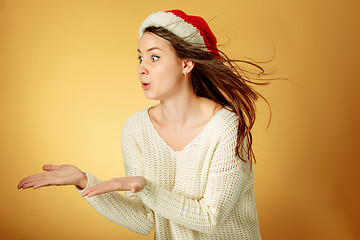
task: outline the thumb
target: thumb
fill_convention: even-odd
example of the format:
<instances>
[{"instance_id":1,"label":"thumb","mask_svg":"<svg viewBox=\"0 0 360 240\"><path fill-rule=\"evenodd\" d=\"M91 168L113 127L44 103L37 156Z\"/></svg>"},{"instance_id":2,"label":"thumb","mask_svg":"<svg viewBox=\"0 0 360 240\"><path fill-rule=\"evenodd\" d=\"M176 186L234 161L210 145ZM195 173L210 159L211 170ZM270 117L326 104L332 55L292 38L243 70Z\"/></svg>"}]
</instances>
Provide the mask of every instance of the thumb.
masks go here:
<instances>
[{"instance_id":1,"label":"thumb","mask_svg":"<svg viewBox=\"0 0 360 240\"><path fill-rule=\"evenodd\" d=\"M59 166L48 164L47 164L43 166L43 170L47 171L58 170L59 168Z\"/></svg>"}]
</instances>

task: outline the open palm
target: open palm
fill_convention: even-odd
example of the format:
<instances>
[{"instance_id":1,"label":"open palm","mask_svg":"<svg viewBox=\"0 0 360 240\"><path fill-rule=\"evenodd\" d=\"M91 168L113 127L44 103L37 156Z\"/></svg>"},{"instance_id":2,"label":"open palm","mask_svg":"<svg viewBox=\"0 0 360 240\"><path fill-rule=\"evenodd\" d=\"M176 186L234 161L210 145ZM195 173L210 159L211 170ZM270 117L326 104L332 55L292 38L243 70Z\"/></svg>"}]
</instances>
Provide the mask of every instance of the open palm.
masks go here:
<instances>
[{"instance_id":1,"label":"open palm","mask_svg":"<svg viewBox=\"0 0 360 240\"><path fill-rule=\"evenodd\" d=\"M79 169L75 166L71 165L44 165L43 168L44 172L29 176L21 180L19 184L18 183L18 188L26 189L27 188L34 188L34 189L46 186L57 185L75 185L83 189L86 185L87 181L86 175Z\"/></svg>"},{"instance_id":2,"label":"open palm","mask_svg":"<svg viewBox=\"0 0 360 240\"><path fill-rule=\"evenodd\" d=\"M124 177L109 179L111 180L101 182L93 186L89 187L84 191L82 195L85 196L91 197L96 195L110 192L115 191L130 191L133 193L141 191L144 187L146 185L146 181L144 177L140 176L133 176L129 177Z\"/></svg>"}]
</instances>

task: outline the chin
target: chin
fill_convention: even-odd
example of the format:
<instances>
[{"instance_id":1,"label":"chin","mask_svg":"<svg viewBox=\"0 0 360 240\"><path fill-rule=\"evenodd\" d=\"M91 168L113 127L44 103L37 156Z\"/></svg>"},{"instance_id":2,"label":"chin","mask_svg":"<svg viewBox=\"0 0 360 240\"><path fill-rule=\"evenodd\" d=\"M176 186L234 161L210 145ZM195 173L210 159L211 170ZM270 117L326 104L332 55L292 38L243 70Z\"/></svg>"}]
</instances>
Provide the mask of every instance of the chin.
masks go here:
<instances>
[{"instance_id":1,"label":"chin","mask_svg":"<svg viewBox=\"0 0 360 240\"><path fill-rule=\"evenodd\" d=\"M145 92L145 98L149 100L160 100L158 97L150 95L151 94L146 94Z\"/></svg>"}]
</instances>

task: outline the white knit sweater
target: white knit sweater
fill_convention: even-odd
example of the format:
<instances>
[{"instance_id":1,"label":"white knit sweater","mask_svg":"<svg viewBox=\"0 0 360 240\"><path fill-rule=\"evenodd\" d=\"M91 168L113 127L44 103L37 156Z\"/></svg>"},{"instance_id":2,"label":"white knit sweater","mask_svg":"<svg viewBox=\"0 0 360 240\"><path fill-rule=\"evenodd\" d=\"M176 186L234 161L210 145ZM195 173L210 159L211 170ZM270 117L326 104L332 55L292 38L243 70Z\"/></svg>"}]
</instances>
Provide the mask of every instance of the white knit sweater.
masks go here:
<instances>
[{"instance_id":1,"label":"white knit sweater","mask_svg":"<svg viewBox=\"0 0 360 240\"><path fill-rule=\"evenodd\" d=\"M261 239L258 223L253 186L253 173L248 162L246 163L235 156L237 129L239 123L238 116L225 107L218 111L195 138L182 151L174 151L160 136L152 124L148 112L149 107L132 115L125 123L121 135L122 149L127 176L144 176L148 183L143 190L134 194L127 191L123 194L116 192L108 193L90 197L84 197L94 209L110 220L138 233L146 235L155 227L155 239L160 240L175 239L179 240L202 239L219 239L223 240L232 239ZM88 187L100 182L95 176L86 172L88 179Z\"/></svg>"}]
</instances>

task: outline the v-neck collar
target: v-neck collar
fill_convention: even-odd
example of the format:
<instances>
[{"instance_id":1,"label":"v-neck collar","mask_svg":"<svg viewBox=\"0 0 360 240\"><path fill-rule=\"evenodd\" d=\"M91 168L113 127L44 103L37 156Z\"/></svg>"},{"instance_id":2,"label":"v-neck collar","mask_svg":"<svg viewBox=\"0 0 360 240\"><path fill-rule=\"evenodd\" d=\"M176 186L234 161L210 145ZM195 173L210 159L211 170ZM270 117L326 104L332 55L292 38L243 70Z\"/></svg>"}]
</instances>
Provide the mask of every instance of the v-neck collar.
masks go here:
<instances>
[{"instance_id":1,"label":"v-neck collar","mask_svg":"<svg viewBox=\"0 0 360 240\"><path fill-rule=\"evenodd\" d=\"M149 109L155 106L156 105L154 105L145 109L145 114L149 124L150 125L152 130L154 131L157 136L161 141L171 152L176 153L182 153L207 131L208 127L209 129L210 127L218 116L224 111L225 111L225 107L224 107L216 112L208 122L205 126L196 137L191 140L182 150L175 150L167 144L163 138L160 135L154 126L151 120L149 113Z\"/></svg>"}]
</instances>

